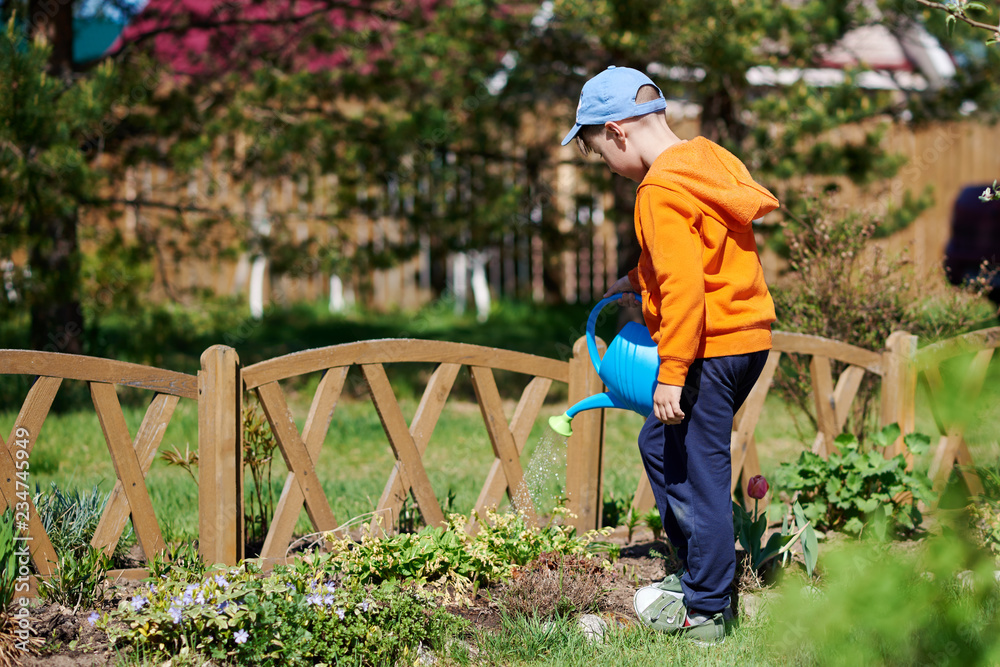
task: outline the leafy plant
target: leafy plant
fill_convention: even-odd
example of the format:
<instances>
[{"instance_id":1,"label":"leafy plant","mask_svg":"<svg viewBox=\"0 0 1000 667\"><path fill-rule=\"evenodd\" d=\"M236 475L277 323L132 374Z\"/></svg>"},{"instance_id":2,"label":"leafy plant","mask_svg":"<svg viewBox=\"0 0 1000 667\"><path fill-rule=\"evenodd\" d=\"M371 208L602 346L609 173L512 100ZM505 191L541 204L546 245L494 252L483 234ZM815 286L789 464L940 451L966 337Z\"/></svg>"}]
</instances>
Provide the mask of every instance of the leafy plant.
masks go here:
<instances>
[{"instance_id":1,"label":"leafy plant","mask_svg":"<svg viewBox=\"0 0 1000 667\"><path fill-rule=\"evenodd\" d=\"M383 665L409 663L421 642L443 653L462 623L425 594L390 582L370 586L341 576L329 555L306 556L292 566L277 565L270 577L262 577L261 569L248 560L239 567L211 571L196 583L168 575L139 589L131 599L123 600L117 609L98 618L97 626L107 631L111 644L166 657L186 650L234 665L283 665L336 664Z\"/></svg>"},{"instance_id":2,"label":"leafy plant","mask_svg":"<svg viewBox=\"0 0 1000 667\"><path fill-rule=\"evenodd\" d=\"M198 482L198 477L194 471L198 464L199 460L199 455L197 451L190 450L189 446L186 442L183 454L175 445L171 451L162 451L159 458L168 464L179 467L186 471L192 478L197 486Z\"/></svg>"},{"instance_id":3,"label":"leafy plant","mask_svg":"<svg viewBox=\"0 0 1000 667\"><path fill-rule=\"evenodd\" d=\"M799 501L805 519L821 530L842 530L854 535L861 535L870 516L880 507L884 508L892 528L908 532L915 531L923 520L917 502L931 502L931 482L926 475L907 469L907 463L902 453L887 459L881 450L895 442L900 434L898 424L891 424L872 435L872 447L865 451L854 434L842 434L835 439L836 449L827 460L811 452L803 452L795 463L781 463L775 477L777 486L788 493L791 501ZM913 433L904 436L904 442L916 456L928 451L930 441L926 435Z\"/></svg>"},{"instance_id":4,"label":"leafy plant","mask_svg":"<svg viewBox=\"0 0 1000 667\"><path fill-rule=\"evenodd\" d=\"M175 580L194 582L203 578L208 568L198 551L197 547L193 543L183 542L173 545L168 544L165 550L155 553L149 561L148 566L151 578L155 580L171 575Z\"/></svg>"},{"instance_id":5,"label":"leafy plant","mask_svg":"<svg viewBox=\"0 0 1000 667\"><path fill-rule=\"evenodd\" d=\"M493 583L510 576L515 567L524 565L545 552L560 554L584 554L598 536L607 534L611 530L591 531L578 538L574 528L551 523L543 527L529 526L520 514L488 512L476 535L469 535L464 528L468 520L464 515L454 514L449 516L447 528L427 527L416 533L394 535L386 538L375 538L364 534L360 543L347 538L328 537L333 554L332 559L340 572L363 583L374 583L390 580L409 580L417 583L452 584L461 592ZM565 510L557 508L555 518L566 514Z\"/></svg>"},{"instance_id":6,"label":"leafy plant","mask_svg":"<svg viewBox=\"0 0 1000 667\"><path fill-rule=\"evenodd\" d=\"M609 492L602 504L602 515L601 526L616 527L625 524L631 513L631 507L634 497L634 493L620 498L616 498L613 492Z\"/></svg>"},{"instance_id":7,"label":"leafy plant","mask_svg":"<svg viewBox=\"0 0 1000 667\"><path fill-rule=\"evenodd\" d=\"M995 639L1000 631L1000 590L994 578L995 563L992 557L970 543L953 527L946 527L944 534L918 543L916 549L899 550L877 540L852 541L824 555L824 576L820 582L800 582L790 579L773 602L767 637L763 641L772 663L781 664L831 666L877 665L993 665L1000 659L1000 646Z\"/></svg>"},{"instance_id":8,"label":"leafy plant","mask_svg":"<svg viewBox=\"0 0 1000 667\"><path fill-rule=\"evenodd\" d=\"M272 466L277 443L266 418L258 405L245 406L242 414L243 434L243 454L244 468L249 469L253 482L249 501L245 506L245 528L248 543L255 544L264 542L274 510L274 500L272 484Z\"/></svg>"},{"instance_id":9,"label":"leafy plant","mask_svg":"<svg viewBox=\"0 0 1000 667\"><path fill-rule=\"evenodd\" d=\"M56 567L52 576L43 580L39 589L40 596L45 600L73 608L74 612L82 606L93 606L102 598L102 587L107 570L111 567L111 559L101 550L88 545L86 551L81 553L72 550L60 552Z\"/></svg>"},{"instance_id":10,"label":"leafy plant","mask_svg":"<svg viewBox=\"0 0 1000 667\"><path fill-rule=\"evenodd\" d=\"M643 524L653 532L654 540L659 541L661 538L663 531L663 526L661 517L657 507L652 507L643 517Z\"/></svg>"},{"instance_id":11,"label":"leafy plant","mask_svg":"<svg viewBox=\"0 0 1000 667\"><path fill-rule=\"evenodd\" d=\"M88 557L91 541L106 507L110 494L101 493L96 483L89 492L77 490L64 492L52 481L49 492L45 494L36 486L34 501L40 520L58 555L71 554L78 559ZM128 522L111 556L113 565L128 565L128 551L136 540L132 525Z\"/></svg>"}]
</instances>

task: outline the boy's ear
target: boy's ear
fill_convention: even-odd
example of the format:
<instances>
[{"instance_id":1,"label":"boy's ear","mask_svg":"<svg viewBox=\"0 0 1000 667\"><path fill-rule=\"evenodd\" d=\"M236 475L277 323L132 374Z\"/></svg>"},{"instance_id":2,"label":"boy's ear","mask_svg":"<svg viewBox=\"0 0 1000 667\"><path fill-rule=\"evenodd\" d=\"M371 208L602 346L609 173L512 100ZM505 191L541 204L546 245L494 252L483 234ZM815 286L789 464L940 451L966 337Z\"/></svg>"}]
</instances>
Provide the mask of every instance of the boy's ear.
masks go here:
<instances>
[{"instance_id":1,"label":"boy's ear","mask_svg":"<svg viewBox=\"0 0 1000 667\"><path fill-rule=\"evenodd\" d=\"M624 127L616 121L606 121L605 126L606 132L610 133L617 140L623 140L627 138L627 133Z\"/></svg>"}]
</instances>

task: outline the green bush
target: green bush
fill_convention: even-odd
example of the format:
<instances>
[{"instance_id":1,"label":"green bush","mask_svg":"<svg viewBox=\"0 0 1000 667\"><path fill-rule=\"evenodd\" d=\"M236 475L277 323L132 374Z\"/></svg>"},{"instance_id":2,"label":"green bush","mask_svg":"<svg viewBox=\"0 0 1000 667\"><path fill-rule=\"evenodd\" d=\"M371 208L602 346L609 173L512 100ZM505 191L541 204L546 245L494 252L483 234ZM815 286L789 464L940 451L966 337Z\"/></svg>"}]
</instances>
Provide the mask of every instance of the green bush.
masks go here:
<instances>
[{"instance_id":1,"label":"green bush","mask_svg":"<svg viewBox=\"0 0 1000 667\"><path fill-rule=\"evenodd\" d=\"M241 665L396 665L413 658L420 643L438 652L447 652L451 639L461 630L461 620L449 614L425 593L390 582L367 586L353 578L343 578L330 555L305 557L292 566L277 566L270 576L262 577L260 568L247 561L240 567L209 572L206 578L192 584L184 573L153 581L97 620L97 626L106 630L113 646L127 647L145 655L165 657L186 651Z\"/></svg>"},{"instance_id":2,"label":"green bush","mask_svg":"<svg viewBox=\"0 0 1000 667\"><path fill-rule=\"evenodd\" d=\"M881 350L891 332L902 329L929 341L963 333L995 318L996 310L985 298L982 284L966 290L949 287L941 271L936 285L924 278L917 279L904 255L890 255L870 242L880 228L881 219L845 209L829 198L804 200L802 214L791 218L781 229L789 252L788 270L771 288L777 314L776 329L825 337L872 350ZM782 370L775 377L775 388L788 403L797 406L816 426L808 357L801 355L783 355ZM847 428L861 439L876 417L879 378L867 373L852 405ZM842 372L845 365L835 362L834 373Z\"/></svg>"},{"instance_id":3,"label":"green bush","mask_svg":"<svg viewBox=\"0 0 1000 667\"><path fill-rule=\"evenodd\" d=\"M920 550L899 550L886 543L852 542L824 557L824 575L821 586L800 584L784 586L769 607L771 615L764 644L777 664L832 666L883 665L890 667L916 665L996 665L1000 659L1000 588L995 580L993 559L958 535L948 532L942 536L929 539Z\"/></svg>"},{"instance_id":4,"label":"green bush","mask_svg":"<svg viewBox=\"0 0 1000 667\"><path fill-rule=\"evenodd\" d=\"M552 523L543 527L529 526L519 513L498 514L489 512L474 536L465 531L467 517L457 514L450 515L448 529L428 527L416 533L395 535L384 538L364 537L360 543L347 539L330 538L333 551L333 560L340 572L363 583L375 583L390 580L405 580L421 583L453 584L459 590L485 586L510 576L515 567L527 564L544 552L559 554L585 554L596 538L611 531L590 531L582 536L576 536L573 528ZM556 509L556 517L564 515L566 510Z\"/></svg>"},{"instance_id":5,"label":"green bush","mask_svg":"<svg viewBox=\"0 0 1000 667\"><path fill-rule=\"evenodd\" d=\"M811 452L803 452L795 463L781 463L775 477L776 486L790 496L789 502L800 502L805 517L819 530L841 530L859 536L871 516L881 507L896 530L913 531L921 524L922 517L917 505L920 500L928 504L931 499L931 484L926 475L909 470L902 453L887 459L880 450L892 444L900 434L899 426L893 423L872 436L873 445L866 452L853 434L842 434L835 439L836 449L827 460ZM903 441L916 456L925 453L929 446L929 438L921 434L908 434Z\"/></svg>"},{"instance_id":6,"label":"green bush","mask_svg":"<svg viewBox=\"0 0 1000 667\"><path fill-rule=\"evenodd\" d=\"M81 607L93 607L101 598L101 588L106 574L111 565L111 560L103 551L87 545L85 551L68 550L60 552L53 576L43 580L39 588L40 595L44 600L73 608L74 612Z\"/></svg>"}]
</instances>

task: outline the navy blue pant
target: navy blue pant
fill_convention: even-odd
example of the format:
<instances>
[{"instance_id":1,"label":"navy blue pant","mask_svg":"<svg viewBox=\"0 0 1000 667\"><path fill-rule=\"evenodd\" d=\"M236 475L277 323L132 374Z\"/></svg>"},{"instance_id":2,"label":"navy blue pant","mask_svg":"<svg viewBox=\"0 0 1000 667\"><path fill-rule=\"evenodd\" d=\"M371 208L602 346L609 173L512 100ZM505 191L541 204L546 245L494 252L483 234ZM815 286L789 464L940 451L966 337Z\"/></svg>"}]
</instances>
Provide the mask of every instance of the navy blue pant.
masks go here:
<instances>
[{"instance_id":1,"label":"navy blue pant","mask_svg":"<svg viewBox=\"0 0 1000 667\"><path fill-rule=\"evenodd\" d=\"M686 570L681 581L688 608L707 614L722 612L730 603L729 596L735 569L735 550L731 498L731 434L735 412L739 409L762 371L768 351L697 360L690 366L680 403L686 418L678 425L666 425L651 414L640 432L638 444L666 533Z\"/></svg>"}]
</instances>

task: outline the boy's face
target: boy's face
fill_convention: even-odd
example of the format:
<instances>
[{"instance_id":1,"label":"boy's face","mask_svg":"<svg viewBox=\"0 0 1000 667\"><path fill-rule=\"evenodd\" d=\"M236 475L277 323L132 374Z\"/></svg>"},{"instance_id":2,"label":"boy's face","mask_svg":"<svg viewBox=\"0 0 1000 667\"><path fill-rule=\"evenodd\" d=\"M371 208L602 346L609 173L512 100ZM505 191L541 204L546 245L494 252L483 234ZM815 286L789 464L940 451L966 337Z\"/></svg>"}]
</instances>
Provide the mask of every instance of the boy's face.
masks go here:
<instances>
[{"instance_id":1,"label":"boy's face","mask_svg":"<svg viewBox=\"0 0 1000 667\"><path fill-rule=\"evenodd\" d=\"M604 132L599 133L588 140L588 144L593 151L598 154L612 172L636 182L641 182L645 176L647 170L643 163L635 145L615 123L608 123Z\"/></svg>"}]
</instances>

